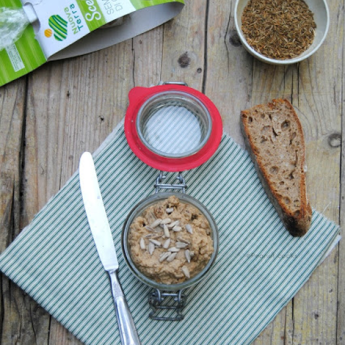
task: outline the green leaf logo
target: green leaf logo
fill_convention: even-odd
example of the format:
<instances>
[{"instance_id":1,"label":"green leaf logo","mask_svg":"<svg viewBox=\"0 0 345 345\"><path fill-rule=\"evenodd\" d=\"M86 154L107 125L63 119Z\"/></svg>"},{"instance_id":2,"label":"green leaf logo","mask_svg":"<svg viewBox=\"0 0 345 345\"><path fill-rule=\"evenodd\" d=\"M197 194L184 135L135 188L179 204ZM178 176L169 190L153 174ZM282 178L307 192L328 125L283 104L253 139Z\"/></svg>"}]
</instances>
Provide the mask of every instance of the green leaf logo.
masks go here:
<instances>
[{"instance_id":1,"label":"green leaf logo","mask_svg":"<svg viewBox=\"0 0 345 345\"><path fill-rule=\"evenodd\" d=\"M61 16L57 15L52 15L49 19L48 23L49 23L50 28L54 31L54 36L56 40L61 41L67 38L67 21L62 18Z\"/></svg>"}]
</instances>

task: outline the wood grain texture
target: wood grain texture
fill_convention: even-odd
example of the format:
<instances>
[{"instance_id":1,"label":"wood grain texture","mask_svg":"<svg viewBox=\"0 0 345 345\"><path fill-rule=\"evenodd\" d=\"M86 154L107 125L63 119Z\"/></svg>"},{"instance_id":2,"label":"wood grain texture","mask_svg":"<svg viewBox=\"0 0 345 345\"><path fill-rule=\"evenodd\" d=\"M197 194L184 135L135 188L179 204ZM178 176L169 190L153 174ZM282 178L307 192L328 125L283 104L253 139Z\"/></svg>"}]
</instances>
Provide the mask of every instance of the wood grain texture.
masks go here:
<instances>
[{"instance_id":1,"label":"wood grain texture","mask_svg":"<svg viewBox=\"0 0 345 345\"><path fill-rule=\"evenodd\" d=\"M328 0L331 18L330 31L324 44L314 56L299 64L287 66L271 66L254 59L241 45L234 26L234 0L201 1L187 1L184 10L173 20L133 39L95 53L76 58L48 63L26 77L0 88L0 182L1 192L0 215L0 243L2 252L21 230L71 176L77 168L82 151L94 151L124 116L128 105L128 92L134 86L148 87L161 81L184 81L190 86L204 92L217 106L223 119L224 129L242 146L243 140L239 130L239 114L242 109L280 97L289 99L295 107L304 128L307 146L308 184L309 197L313 207L337 223L344 224L343 208L345 204L343 147L345 143L342 139L345 95L344 90L344 1ZM258 345L337 344L345 344L345 245L341 241L339 246L316 270L308 282L257 338L254 343ZM81 343L43 310L28 296L2 275L1 324L1 344L77 345Z\"/></svg>"},{"instance_id":2,"label":"wood grain texture","mask_svg":"<svg viewBox=\"0 0 345 345\"><path fill-rule=\"evenodd\" d=\"M164 25L164 29L161 80L166 81L181 81L185 82L190 86L202 92L204 77L205 32L206 26L205 22L207 6L207 1L204 0L200 1L188 1L183 11L173 20Z\"/></svg>"},{"instance_id":3,"label":"wood grain texture","mask_svg":"<svg viewBox=\"0 0 345 345\"><path fill-rule=\"evenodd\" d=\"M19 233L21 229L21 215L23 207L22 201L23 163L24 165L23 149L25 145L24 135L25 127L26 77L0 89L0 106L1 160L0 173L1 203L0 213L1 225L1 250L4 250L15 238ZM48 337L48 328L46 323L49 318L41 319L42 315L46 314L36 303L14 284L2 275L1 284L2 291L1 308L2 315L1 334L1 343L6 344L12 344L19 343L33 344L38 341L45 343Z\"/></svg>"},{"instance_id":4,"label":"wood grain texture","mask_svg":"<svg viewBox=\"0 0 345 345\"><path fill-rule=\"evenodd\" d=\"M342 122L341 132L329 142L333 145L331 146L341 145L341 176L340 183L341 181L340 205L340 221L342 241L341 240L338 246L338 258L337 300L337 336L336 343L339 345L345 345L345 263L345 244L344 240L345 234L344 230L345 218L345 166L345 135L344 137L345 127L344 115L345 107L345 74L345 36L344 27L345 23L344 12L344 2L338 2L337 7L333 7L333 11L337 11L339 14L336 21L336 29L334 33L339 39L339 46L337 52L338 63L334 67L336 68L338 77L335 83L338 91L340 89L338 102L339 104L339 111L341 116Z\"/></svg>"},{"instance_id":5,"label":"wood grain texture","mask_svg":"<svg viewBox=\"0 0 345 345\"><path fill-rule=\"evenodd\" d=\"M138 36L133 39L133 86L138 86L149 87L153 85L157 85L161 80L162 55L163 47L163 38L164 26L161 26L148 32Z\"/></svg>"},{"instance_id":6,"label":"wood grain texture","mask_svg":"<svg viewBox=\"0 0 345 345\"><path fill-rule=\"evenodd\" d=\"M207 43L206 58L207 56L207 72L205 90L206 94L213 100L219 110L223 120L224 131L230 134L235 141L244 146L239 125L239 115L241 110L245 109L249 106L252 92L252 72L253 58L247 54L241 45L234 24L234 2L224 1L210 2L208 14Z\"/></svg>"},{"instance_id":7,"label":"wood grain texture","mask_svg":"<svg viewBox=\"0 0 345 345\"><path fill-rule=\"evenodd\" d=\"M298 90L298 97L294 97L293 101L297 108L305 131L307 146L307 163L308 169L307 182L311 205L332 220L339 224L340 162L340 144L332 143L332 137L337 136L341 133L341 83L338 82L339 74L338 68L334 68L339 62L337 53L338 35L338 19L342 21L337 12L338 3L334 1L329 1L331 16L329 33L324 44L314 56L300 64L297 82ZM337 297L338 253L336 248L331 254L316 270L310 279L294 298L294 315L293 344L335 344L337 331Z\"/></svg>"},{"instance_id":8,"label":"wood grain texture","mask_svg":"<svg viewBox=\"0 0 345 345\"><path fill-rule=\"evenodd\" d=\"M1 152L0 179L1 200L0 207L1 233L1 247L2 251L14 240L21 230L21 215L23 207L22 195L23 185L23 166L24 162L23 151L25 144L24 136L25 128L26 78L22 78L0 89L0 148ZM2 297L1 304L2 321L1 326L1 343L6 344L22 343L23 344L46 343L48 338L48 330L47 323L50 317L40 318L46 314L38 305L13 283L2 275L1 280Z\"/></svg>"}]
</instances>

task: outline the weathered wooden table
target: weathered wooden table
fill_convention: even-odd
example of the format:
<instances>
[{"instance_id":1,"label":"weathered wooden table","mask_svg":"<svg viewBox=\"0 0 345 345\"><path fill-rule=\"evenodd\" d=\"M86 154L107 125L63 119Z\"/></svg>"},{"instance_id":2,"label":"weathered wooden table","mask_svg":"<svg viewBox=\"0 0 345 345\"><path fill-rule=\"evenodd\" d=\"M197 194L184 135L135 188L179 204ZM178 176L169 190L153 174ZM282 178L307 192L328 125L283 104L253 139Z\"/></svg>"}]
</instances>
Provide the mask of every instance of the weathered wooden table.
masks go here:
<instances>
[{"instance_id":1,"label":"weathered wooden table","mask_svg":"<svg viewBox=\"0 0 345 345\"><path fill-rule=\"evenodd\" d=\"M291 101L299 114L306 136L308 174L307 179L309 195L312 206L340 225L345 221L342 209L345 205L343 184L345 163L342 159L345 96L344 1L329 0L331 21L327 40L316 54L300 64L278 67L261 63L248 54L241 45L234 27L234 0L199 0L188 2L180 15L164 25L133 39L92 54L66 60L48 63L29 75L0 88L0 188L1 193L0 216L1 225L0 248L1 253L45 204L64 184L77 168L80 155L85 150L94 151L124 116L128 103L128 91L135 86L149 86L160 81L185 81L190 86L203 92L214 101L222 116L225 130L239 143L243 144L239 129L239 110L276 98L285 97ZM259 337L254 344L345 344L345 244L341 241L328 258L320 265L306 284ZM18 344L24 345L41 344L79 344L79 342L6 277L1 276L1 345Z\"/></svg>"}]
</instances>

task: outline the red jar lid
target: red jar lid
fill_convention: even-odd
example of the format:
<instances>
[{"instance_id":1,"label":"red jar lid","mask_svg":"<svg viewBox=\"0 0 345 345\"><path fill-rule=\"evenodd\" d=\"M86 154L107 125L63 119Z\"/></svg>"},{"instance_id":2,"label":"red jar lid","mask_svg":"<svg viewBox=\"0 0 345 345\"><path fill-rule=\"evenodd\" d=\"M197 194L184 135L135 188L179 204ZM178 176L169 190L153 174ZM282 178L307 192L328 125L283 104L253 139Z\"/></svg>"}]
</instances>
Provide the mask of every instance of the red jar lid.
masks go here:
<instances>
[{"instance_id":1,"label":"red jar lid","mask_svg":"<svg viewBox=\"0 0 345 345\"><path fill-rule=\"evenodd\" d=\"M125 134L129 145L136 156L148 165L156 169L169 172L177 172L192 169L199 166L208 160L214 153L218 147L222 136L222 121L218 110L208 97L196 90L180 84L166 84L147 88L141 87L135 87L129 93L129 106L126 113L125 122Z\"/></svg>"}]
</instances>

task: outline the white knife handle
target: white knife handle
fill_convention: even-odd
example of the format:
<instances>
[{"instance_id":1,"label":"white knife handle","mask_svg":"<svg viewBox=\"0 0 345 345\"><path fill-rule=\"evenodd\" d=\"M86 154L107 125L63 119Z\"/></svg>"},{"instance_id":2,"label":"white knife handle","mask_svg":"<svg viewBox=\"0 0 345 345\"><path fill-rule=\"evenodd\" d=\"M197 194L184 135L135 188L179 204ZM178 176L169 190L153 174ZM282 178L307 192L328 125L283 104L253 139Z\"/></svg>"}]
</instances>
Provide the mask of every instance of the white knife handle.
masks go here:
<instances>
[{"instance_id":1,"label":"white knife handle","mask_svg":"<svg viewBox=\"0 0 345 345\"><path fill-rule=\"evenodd\" d=\"M121 340L121 345L141 345L135 326L134 322L129 309L122 290L115 271L110 271L109 274L111 285L112 293L115 305L115 309L118 323Z\"/></svg>"}]
</instances>

